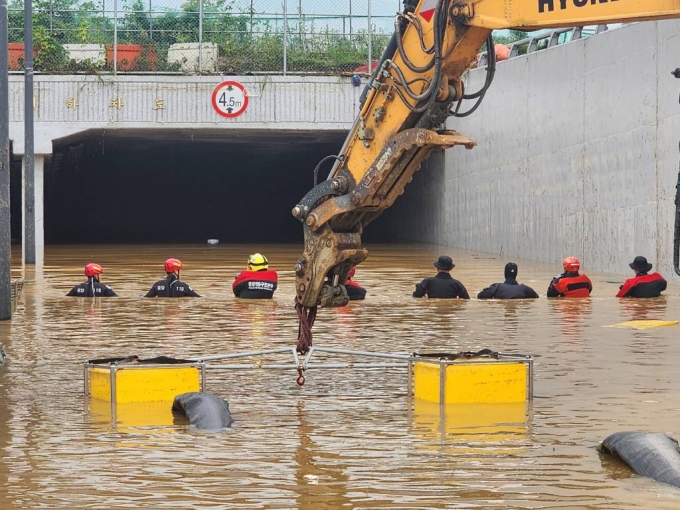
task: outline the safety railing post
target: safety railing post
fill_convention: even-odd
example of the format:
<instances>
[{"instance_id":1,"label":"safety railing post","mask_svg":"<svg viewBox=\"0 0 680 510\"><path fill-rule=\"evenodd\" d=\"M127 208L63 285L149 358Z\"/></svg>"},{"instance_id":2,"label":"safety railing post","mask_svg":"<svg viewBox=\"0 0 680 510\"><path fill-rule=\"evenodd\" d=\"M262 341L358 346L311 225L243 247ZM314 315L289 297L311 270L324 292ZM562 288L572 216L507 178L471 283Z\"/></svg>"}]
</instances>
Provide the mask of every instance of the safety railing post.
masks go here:
<instances>
[{"instance_id":1,"label":"safety railing post","mask_svg":"<svg viewBox=\"0 0 680 510\"><path fill-rule=\"evenodd\" d=\"M34 80L33 47L33 0L24 0L24 40L25 44L24 67L24 135L25 143L23 173L24 177L23 196L23 236L22 249L24 265L36 263L35 222L35 176L34 153Z\"/></svg>"},{"instance_id":2,"label":"safety railing post","mask_svg":"<svg viewBox=\"0 0 680 510\"><path fill-rule=\"evenodd\" d=\"M9 121L8 40L8 5L7 0L0 0L0 320L10 320L12 312L11 287L11 244L10 221L10 170Z\"/></svg>"},{"instance_id":3,"label":"safety railing post","mask_svg":"<svg viewBox=\"0 0 680 510\"><path fill-rule=\"evenodd\" d=\"M302 16L302 0L298 0L297 12L298 22L298 38L301 45L303 44L303 37Z\"/></svg>"},{"instance_id":4,"label":"safety railing post","mask_svg":"<svg viewBox=\"0 0 680 510\"><path fill-rule=\"evenodd\" d=\"M372 33L371 4L372 4L371 0L368 0L367 5L367 21L368 25L367 29L368 41L368 69L367 71L370 75L372 72Z\"/></svg>"},{"instance_id":5,"label":"safety railing post","mask_svg":"<svg viewBox=\"0 0 680 510\"><path fill-rule=\"evenodd\" d=\"M287 35L288 29L287 6L287 0L283 0L283 75L285 76L287 73Z\"/></svg>"},{"instance_id":6,"label":"safety railing post","mask_svg":"<svg viewBox=\"0 0 680 510\"><path fill-rule=\"evenodd\" d=\"M349 10L348 14L349 20L349 35L350 41L351 41L353 33L353 21L352 4L352 0L349 0Z\"/></svg>"},{"instance_id":7,"label":"safety railing post","mask_svg":"<svg viewBox=\"0 0 680 510\"><path fill-rule=\"evenodd\" d=\"M202 53L203 39L203 25L204 9L204 5L203 0L199 0L199 29L198 27L199 32L198 36L199 42L199 73L202 73L203 69L203 57Z\"/></svg>"},{"instance_id":8,"label":"safety railing post","mask_svg":"<svg viewBox=\"0 0 680 510\"><path fill-rule=\"evenodd\" d=\"M118 1L114 0L113 4L114 14L114 23L113 30L114 28L113 41L113 74L115 75L117 72L117 63L118 29L117 21L118 15Z\"/></svg>"}]
</instances>

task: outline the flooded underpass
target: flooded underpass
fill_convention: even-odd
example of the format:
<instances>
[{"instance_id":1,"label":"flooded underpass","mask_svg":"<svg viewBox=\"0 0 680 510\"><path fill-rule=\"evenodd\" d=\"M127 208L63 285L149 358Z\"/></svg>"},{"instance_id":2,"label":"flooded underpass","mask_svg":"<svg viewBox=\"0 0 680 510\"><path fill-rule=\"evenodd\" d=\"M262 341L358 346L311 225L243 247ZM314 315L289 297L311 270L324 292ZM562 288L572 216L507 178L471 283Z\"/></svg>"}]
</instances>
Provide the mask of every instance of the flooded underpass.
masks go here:
<instances>
[{"instance_id":1,"label":"flooded underpass","mask_svg":"<svg viewBox=\"0 0 680 510\"><path fill-rule=\"evenodd\" d=\"M257 358L250 370L207 370L207 391L228 399L236 426L223 433L198 432L167 417L121 414L113 421L108 407L83 395L83 364L87 359L132 356L194 357L295 346L297 332L292 268L301 248L297 245L201 245L47 246L45 267L37 274L28 271L23 295L11 322L0 323L0 337L10 357L0 373L0 503L2 510L25 508L300 508L480 508L676 509L680 504L679 490L634 475L625 464L597 453L595 446L610 433L625 430L652 430L679 436L680 408L677 367L680 356L676 326L641 330L606 327L635 319L679 320L678 287L671 285L662 298L633 301L613 298L623 277L589 272L595 288L591 299L547 300L546 284L562 268L519 260L519 279L542 294L538 300L506 302L412 299L413 284L434 272L433 261L446 252L457 262L453 274L473 293L502 278L505 258L433 246L369 245L370 258L357 269L356 280L368 289L367 300L320 312L314 328L316 346L387 353L476 351L483 348L534 355L534 400L528 408L488 419L478 416L441 418L409 400L407 369L309 369L304 387L296 385L297 371L259 370ZM272 301L251 302L234 299L229 286L253 251L265 253L281 278ZM181 276L203 296L199 299L155 300L140 297L163 273L163 260L176 256L186 264ZM93 259L104 265L103 279L120 297L94 300L63 297L82 278L82 266ZM342 355L318 355L318 363L346 361ZM290 362L290 358L271 356L263 361Z\"/></svg>"},{"instance_id":2,"label":"flooded underpass","mask_svg":"<svg viewBox=\"0 0 680 510\"><path fill-rule=\"evenodd\" d=\"M299 223L290 214L291 209L313 185L313 170L322 158L338 152L346 135L346 131L324 131L230 130L127 130L92 130L57 141L45 177L45 239L47 243L126 243L173 242L196 243L215 238L228 242L296 242L300 235ZM325 179L331 169L329 162L319 170L319 179ZM18 200L13 206L13 216L21 217ZM18 223L16 237L21 236Z\"/></svg>"}]
</instances>

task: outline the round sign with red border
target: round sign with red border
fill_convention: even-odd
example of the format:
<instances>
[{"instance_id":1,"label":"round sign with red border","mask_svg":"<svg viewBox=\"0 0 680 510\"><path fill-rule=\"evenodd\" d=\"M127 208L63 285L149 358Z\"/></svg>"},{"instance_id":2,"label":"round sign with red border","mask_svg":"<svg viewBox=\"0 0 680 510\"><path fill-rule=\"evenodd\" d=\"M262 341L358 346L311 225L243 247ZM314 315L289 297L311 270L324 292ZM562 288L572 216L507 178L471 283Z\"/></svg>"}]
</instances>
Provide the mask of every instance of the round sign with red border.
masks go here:
<instances>
[{"instance_id":1,"label":"round sign with red border","mask_svg":"<svg viewBox=\"0 0 680 510\"><path fill-rule=\"evenodd\" d=\"M248 105L249 97L246 89L241 83L234 81L224 81L215 88L212 94L212 105L214 110L220 115L227 118L234 118L239 116L244 113Z\"/></svg>"}]
</instances>

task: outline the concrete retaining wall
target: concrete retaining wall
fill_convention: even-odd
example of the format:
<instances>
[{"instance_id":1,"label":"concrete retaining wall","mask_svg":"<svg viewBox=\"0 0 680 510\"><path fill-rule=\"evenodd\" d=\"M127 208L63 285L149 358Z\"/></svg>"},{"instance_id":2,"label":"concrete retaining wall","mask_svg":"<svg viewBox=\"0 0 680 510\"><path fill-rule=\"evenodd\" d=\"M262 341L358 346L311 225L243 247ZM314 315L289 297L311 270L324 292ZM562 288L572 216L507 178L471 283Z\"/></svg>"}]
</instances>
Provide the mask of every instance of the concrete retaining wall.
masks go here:
<instances>
[{"instance_id":1,"label":"concrete retaining wall","mask_svg":"<svg viewBox=\"0 0 680 510\"><path fill-rule=\"evenodd\" d=\"M680 20L632 24L591 38L562 45L535 54L499 63L494 83L478 111L466 119L451 119L448 126L477 140L479 145L470 152L457 148L445 152L445 173L434 168L418 173L393 219L399 225L402 238L459 247L540 261L557 263L570 254L580 257L585 269L629 274L628 264L636 254L644 255L668 277L672 276L672 247L675 187L678 175L680 128L679 81L669 73L680 65ZM472 71L466 90L477 91L484 81L485 69ZM417 204L421 214L412 214Z\"/></svg>"}]
</instances>

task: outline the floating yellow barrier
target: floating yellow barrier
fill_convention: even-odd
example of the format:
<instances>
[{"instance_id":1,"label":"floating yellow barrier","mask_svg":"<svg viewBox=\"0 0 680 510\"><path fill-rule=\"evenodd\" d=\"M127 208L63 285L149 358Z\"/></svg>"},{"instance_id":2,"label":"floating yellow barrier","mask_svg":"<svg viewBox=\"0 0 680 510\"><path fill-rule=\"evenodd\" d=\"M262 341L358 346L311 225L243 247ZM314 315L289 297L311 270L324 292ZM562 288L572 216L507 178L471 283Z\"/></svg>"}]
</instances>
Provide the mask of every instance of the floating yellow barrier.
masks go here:
<instances>
[{"instance_id":1,"label":"floating yellow barrier","mask_svg":"<svg viewBox=\"0 0 680 510\"><path fill-rule=\"evenodd\" d=\"M528 402L533 398L533 360L531 356L516 354L502 354L485 349L477 353L441 354L414 354L409 363L410 394L413 399L410 427L413 433L435 443L424 443L423 448L440 450L442 443L457 454L483 455L492 451L494 455L512 455L524 449L528 430L527 416Z\"/></svg>"},{"instance_id":2,"label":"floating yellow barrier","mask_svg":"<svg viewBox=\"0 0 680 510\"><path fill-rule=\"evenodd\" d=\"M653 328L675 326L679 324L679 321L649 320L634 320L611 325L604 326L607 327L625 328L642 329L649 329Z\"/></svg>"},{"instance_id":3,"label":"floating yellow barrier","mask_svg":"<svg viewBox=\"0 0 680 510\"><path fill-rule=\"evenodd\" d=\"M454 359L427 357L414 357L410 364L410 373L413 396L417 399L444 404L472 404L525 402L532 399L533 360L530 356L493 353L493 356L458 357Z\"/></svg>"},{"instance_id":4,"label":"floating yellow barrier","mask_svg":"<svg viewBox=\"0 0 680 510\"><path fill-rule=\"evenodd\" d=\"M204 364L200 363L172 364L135 364L135 363L99 365L87 363L85 367L85 393L93 399L116 403L155 402L172 402L176 395L188 392L200 392L204 386Z\"/></svg>"}]
</instances>

